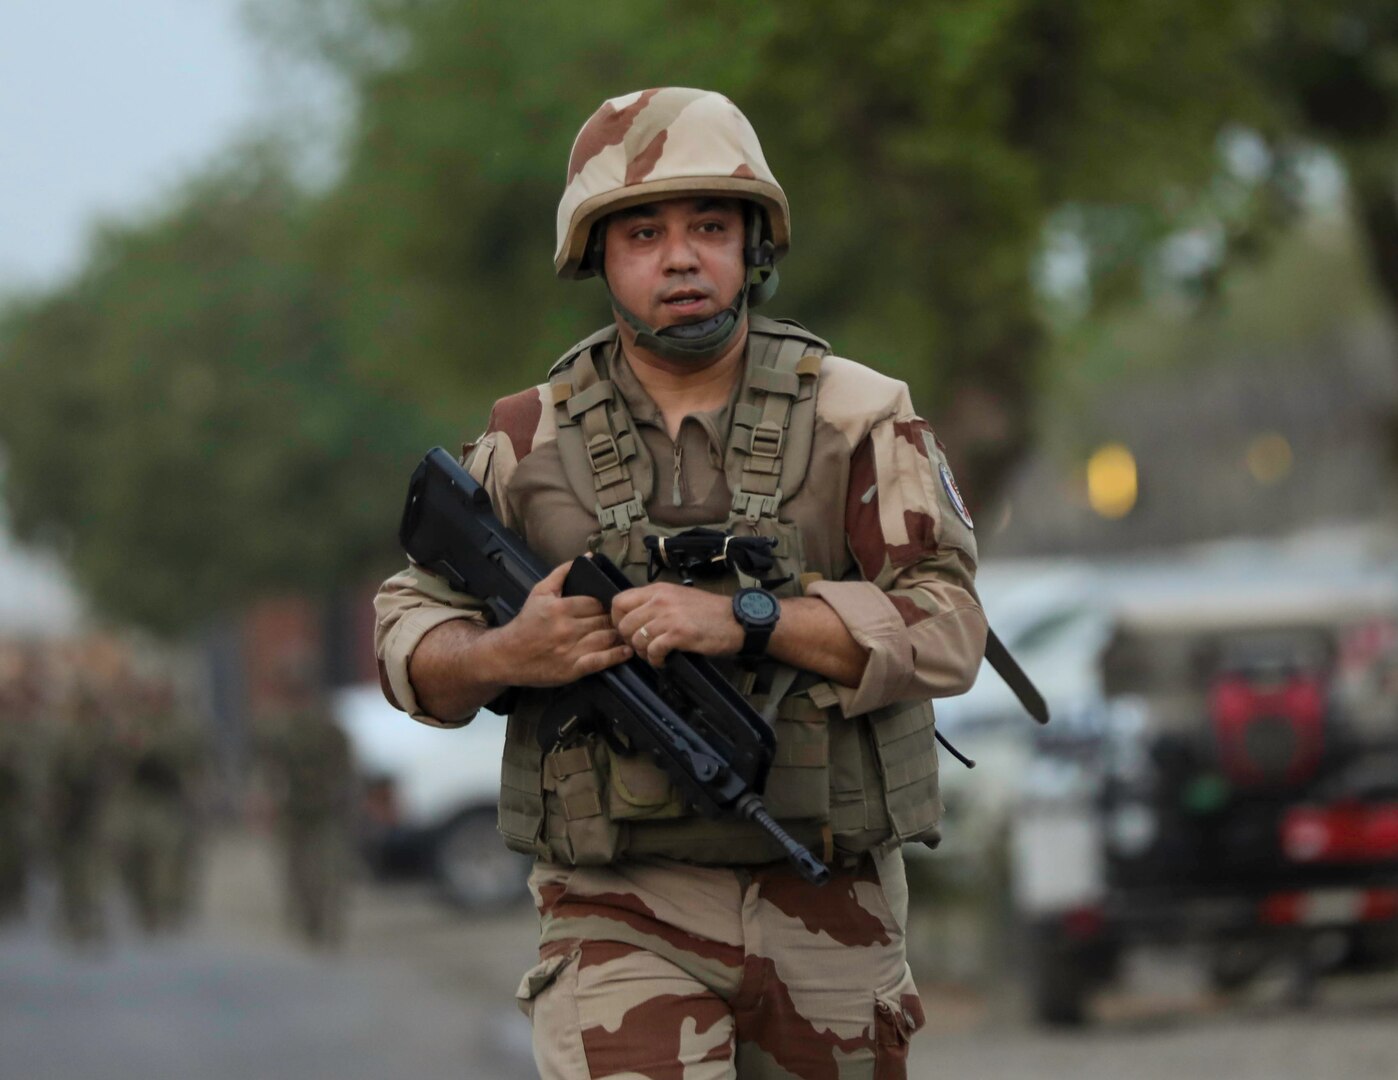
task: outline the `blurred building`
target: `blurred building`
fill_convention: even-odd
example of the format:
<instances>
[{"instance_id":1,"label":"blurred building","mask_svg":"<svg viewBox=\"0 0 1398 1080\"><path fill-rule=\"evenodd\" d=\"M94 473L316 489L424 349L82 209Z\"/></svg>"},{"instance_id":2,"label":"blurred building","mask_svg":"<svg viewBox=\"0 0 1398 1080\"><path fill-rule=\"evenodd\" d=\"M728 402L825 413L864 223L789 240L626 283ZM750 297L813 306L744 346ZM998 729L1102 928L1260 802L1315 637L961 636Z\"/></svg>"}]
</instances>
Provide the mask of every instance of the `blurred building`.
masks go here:
<instances>
[{"instance_id":1,"label":"blurred building","mask_svg":"<svg viewBox=\"0 0 1398 1080\"><path fill-rule=\"evenodd\" d=\"M1104 395L1084 424L1072 451L1040 449L1018 471L999 510L981 529L984 548L998 556L1123 553L1233 536L1275 536L1332 525L1363 526L1392 520L1398 476L1398 344L1384 328L1346 330L1288 354L1241 356L1228 364L1180 368L1134 381ZM1092 490L1087 467L1098 448L1104 452L1107 493Z\"/></svg>"}]
</instances>

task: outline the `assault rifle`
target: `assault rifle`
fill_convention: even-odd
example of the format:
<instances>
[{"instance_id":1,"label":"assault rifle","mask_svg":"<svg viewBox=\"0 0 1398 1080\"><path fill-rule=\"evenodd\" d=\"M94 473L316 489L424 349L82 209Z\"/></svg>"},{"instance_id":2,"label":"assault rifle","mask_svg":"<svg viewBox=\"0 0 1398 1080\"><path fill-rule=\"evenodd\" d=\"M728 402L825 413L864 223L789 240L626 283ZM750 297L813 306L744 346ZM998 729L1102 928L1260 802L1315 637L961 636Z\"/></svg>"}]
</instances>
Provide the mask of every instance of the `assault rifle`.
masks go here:
<instances>
[{"instance_id":1,"label":"assault rifle","mask_svg":"<svg viewBox=\"0 0 1398 1080\"><path fill-rule=\"evenodd\" d=\"M637 657L557 690L550 728L561 738L579 727L598 729L612 746L629 753L648 753L671 779L685 803L709 818L730 816L756 823L775 840L805 879L819 885L830 879L829 869L770 817L761 797L777 744L772 728L704 656L675 651L659 670ZM431 450L413 473L398 537L411 560L444 578L452 588L483 600L497 626L517 616L532 588L551 571L494 513L488 494L444 449ZM614 564L600 554L575 559L564 583L563 595L591 595L609 608L612 597L631 584Z\"/></svg>"}]
</instances>

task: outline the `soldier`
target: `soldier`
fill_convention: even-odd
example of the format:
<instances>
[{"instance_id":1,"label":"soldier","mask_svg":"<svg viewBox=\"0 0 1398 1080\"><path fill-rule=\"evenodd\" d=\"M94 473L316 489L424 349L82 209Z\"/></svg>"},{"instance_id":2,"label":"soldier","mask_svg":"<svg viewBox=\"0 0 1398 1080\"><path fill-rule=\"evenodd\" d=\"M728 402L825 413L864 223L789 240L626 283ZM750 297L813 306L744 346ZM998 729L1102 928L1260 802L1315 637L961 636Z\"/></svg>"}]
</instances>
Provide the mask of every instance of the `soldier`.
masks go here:
<instances>
[{"instance_id":1,"label":"soldier","mask_svg":"<svg viewBox=\"0 0 1398 1080\"><path fill-rule=\"evenodd\" d=\"M74 945L98 945L106 936L104 905L109 868L110 806L117 747L111 713L96 687L82 683L74 688L63 707L46 749L45 780L48 845L58 888L58 933Z\"/></svg>"},{"instance_id":2,"label":"soldier","mask_svg":"<svg viewBox=\"0 0 1398 1080\"><path fill-rule=\"evenodd\" d=\"M910 1036L923 1024L923 1010L905 959L906 885L899 845L936 839L940 809L932 711L927 698L964 692L982 659L987 628L972 584L976 552L971 523L939 445L900 383L832 353L826 342L798 325L749 314L771 297L790 232L787 202L744 115L724 96L698 90L666 87L609 100L584 124L574 144L558 214L555 268L562 278L601 277L614 323L568 350L543 384L495 403L486 433L463 456L502 519L556 567L509 624L487 629L481 606L414 565L388 581L377 596L377 650L389 698L420 722L464 725L480 707L515 686L503 765L499 825L508 845L539 858L530 881L542 921L540 957L518 992L533 1023L536 1061L544 1078L679 1075L690 1077L903 1077ZM658 666L677 648L713 657L773 720L779 744L765 795L772 814L835 868L823 888L802 881L754 824L693 817L655 766L585 732L542 748L535 735L555 687L637 655ZM593 600L560 596L567 560L588 550L607 553L634 582L607 611ZM704 545L712 529L716 575L685 588L659 537ZM776 566L756 573L725 560L724 536L773 538Z\"/></svg>"},{"instance_id":3,"label":"soldier","mask_svg":"<svg viewBox=\"0 0 1398 1080\"><path fill-rule=\"evenodd\" d=\"M191 909L200 824L199 795L206 755L197 727L177 709L173 689L166 683L131 684L124 702L123 767L116 816L117 848L120 872L130 905L142 930L152 935L177 929L186 921Z\"/></svg>"},{"instance_id":4,"label":"soldier","mask_svg":"<svg viewBox=\"0 0 1398 1080\"><path fill-rule=\"evenodd\" d=\"M36 704L24 654L18 648L0 648L0 923L16 918L24 913L31 858L31 827L34 805L33 767L37 724L33 721Z\"/></svg>"},{"instance_id":5,"label":"soldier","mask_svg":"<svg viewBox=\"0 0 1398 1080\"><path fill-rule=\"evenodd\" d=\"M352 835L355 778L349 741L326 707L311 665L301 657L286 656L273 673L272 704L258 728L258 752L269 774L274 797L284 871L286 914L291 927L313 946L330 948L339 945L344 937L350 882L354 866Z\"/></svg>"}]
</instances>

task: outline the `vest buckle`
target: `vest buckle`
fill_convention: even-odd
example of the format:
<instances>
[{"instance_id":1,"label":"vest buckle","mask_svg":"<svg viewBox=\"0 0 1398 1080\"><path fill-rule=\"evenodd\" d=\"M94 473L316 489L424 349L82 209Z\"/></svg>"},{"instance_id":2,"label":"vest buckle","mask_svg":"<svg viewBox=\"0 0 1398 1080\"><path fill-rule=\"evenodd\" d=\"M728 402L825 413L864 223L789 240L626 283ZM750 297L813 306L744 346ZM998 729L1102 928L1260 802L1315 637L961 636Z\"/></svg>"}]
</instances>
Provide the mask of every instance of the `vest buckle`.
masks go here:
<instances>
[{"instance_id":1,"label":"vest buckle","mask_svg":"<svg viewBox=\"0 0 1398 1080\"><path fill-rule=\"evenodd\" d=\"M743 516L749 523L755 523L763 516L776 518L782 499L782 493L779 488L774 494L766 495L739 490L733 494L732 511Z\"/></svg>"},{"instance_id":2,"label":"vest buckle","mask_svg":"<svg viewBox=\"0 0 1398 1080\"><path fill-rule=\"evenodd\" d=\"M602 507L599 502L595 508L596 515L603 530L613 529L623 533L628 532L632 522L646 520L644 504L639 495L633 495L631 499L609 507Z\"/></svg>"},{"instance_id":3,"label":"vest buckle","mask_svg":"<svg viewBox=\"0 0 1398 1080\"><path fill-rule=\"evenodd\" d=\"M753 429L750 444L750 455L771 459L779 458L784 438L783 427L771 421L760 421Z\"/></svg>"},{"instance_id":4,"label":"vest buckle","mask_svg":"<svg viewBox=\"0 0 1398 1080\"><path fill-rule=\"evenodd\" d=\"M616 440L609 433L599 432L591 437L587 443L587 450L594 476L620 466L621 459Z\"/></svg>"}]
</instances>

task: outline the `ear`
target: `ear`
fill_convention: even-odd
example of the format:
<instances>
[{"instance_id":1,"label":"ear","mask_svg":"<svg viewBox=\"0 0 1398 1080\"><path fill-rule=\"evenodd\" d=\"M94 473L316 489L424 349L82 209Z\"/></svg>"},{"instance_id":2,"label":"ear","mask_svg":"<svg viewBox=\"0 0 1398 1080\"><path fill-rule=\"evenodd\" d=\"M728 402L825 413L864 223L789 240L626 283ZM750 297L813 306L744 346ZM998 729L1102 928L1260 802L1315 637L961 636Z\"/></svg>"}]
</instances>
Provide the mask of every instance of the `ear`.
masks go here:
<instances>
[{"instance_id":1,"label":"ear","mask_svg":"<svg viewBox=\"0 0 1398 1080\"><path fill-rule=\"evenodd\" d=\"M580 265L580 269L593 271L600 277L605 277L605 238L607 218L603 218L592 225L589 236Z\"/></svg>"}]
</instances>

